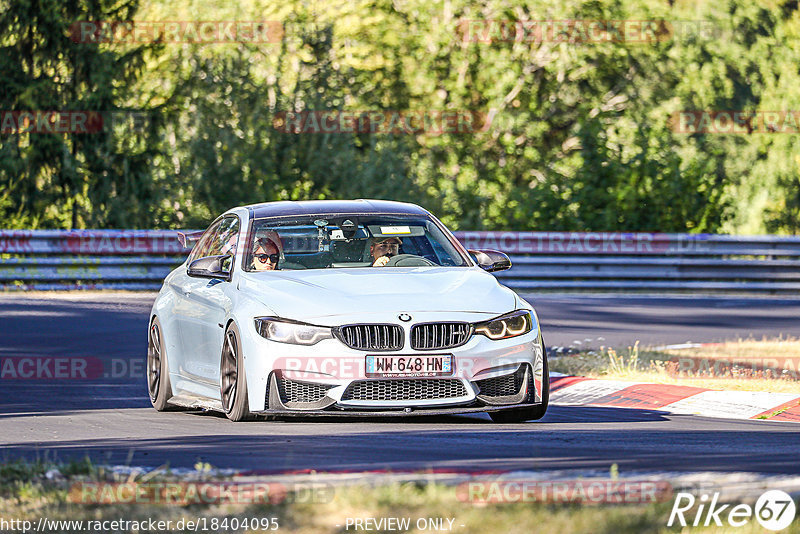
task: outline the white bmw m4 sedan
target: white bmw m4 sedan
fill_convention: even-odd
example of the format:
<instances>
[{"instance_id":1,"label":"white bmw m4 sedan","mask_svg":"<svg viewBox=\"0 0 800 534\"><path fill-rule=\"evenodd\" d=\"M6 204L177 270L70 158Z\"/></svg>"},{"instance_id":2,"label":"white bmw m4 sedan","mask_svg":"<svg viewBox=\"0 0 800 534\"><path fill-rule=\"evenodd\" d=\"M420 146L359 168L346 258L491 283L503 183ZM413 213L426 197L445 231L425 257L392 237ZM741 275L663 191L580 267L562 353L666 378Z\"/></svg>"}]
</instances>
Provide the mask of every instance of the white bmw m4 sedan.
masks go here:
<instances>
[{"instance_id":1,"label":"white bmw m4 sedan","mask_svg":"<svg viewBox=\"0 0 800 534\"><path fill-rule=\"evenodd\" d=\"M147 384L152 405L159 411L180 407L221 411L236 422L260 415L278 416L365 415L378 417L487 412L495 422L519 422L543 418L548 405L549 389L547 357L538 318L532 306L498 282L490 272L511 268L510 258L494 250L466 250L445 226L426 210L413 204L372 200L275 202L233 208L218 217L205 232L180 234L184 244L194 243L186 262L167 276L151 310L148 333Z\"/></svg>"}]
</instances>

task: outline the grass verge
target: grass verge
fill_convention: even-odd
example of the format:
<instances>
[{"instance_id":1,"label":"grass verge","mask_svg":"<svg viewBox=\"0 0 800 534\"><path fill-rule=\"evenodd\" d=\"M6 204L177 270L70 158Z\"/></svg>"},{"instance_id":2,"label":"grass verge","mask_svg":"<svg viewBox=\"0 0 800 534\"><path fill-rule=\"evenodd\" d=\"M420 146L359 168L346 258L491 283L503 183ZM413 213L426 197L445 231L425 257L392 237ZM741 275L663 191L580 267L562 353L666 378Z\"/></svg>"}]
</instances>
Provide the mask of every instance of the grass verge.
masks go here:
<instances>
[{"instance_id":1,"label":"grass verge","mask_svg":"<svg viewBox=\"0 0 800 534\"><path fill-rule=\"evenodd\" d=\"M463 501L465 493L452 486L435 483L396 483L380 486L351 486L331 488L327 491L312 493L288 492L278 502L261 502L254 504L154 504L145 502L97 504L88 504L74 500L76 484L108 483L149 484L191 480L208 483L220 481L204 477L202 469L194 476L174 477L169 472L121 475L106 472L87 461L58 466L53 464L17 462L0 464L0 518L7 520L27 520L35 524L42 516L51 521L150 521L205 521L208 527L218 524L233 525L233 519L256 518L260 521L275 519L279 532L306 533L342 533L356 531L352 524L355 519L408 518L410 528L357 529L361 532L431 532L431 528L419 528L418 520L434 519L432 524L447 525L450 532L467 534L537 532L582 533L657 533L678 532L682 529L665 527L672 505L671 501L631 505L597 505L526 503L478 504ZM205 531L266 532L270 529L237 528L219 526ZM735 529L737 533L762 532L757 522L753 521L747 526ZM691 528L691 532L725 532L724 528ZM795 521L784 533L800 534L800 522ZM79 532L74 526L61 526L58 532Z\"/></svg>"},{"instance_id":2,"label":"grass verge","mask_svg":"<svg viewBox=\"0 0 800 534\"><path fill-rule=\"evenodd\" d=\"M574 354L551 358L550 370L566 374L596 378L626 380L690 386L714 389L800 393L800 339L786 338L759 340L749 339L670 350L666 349L640 348L638 343L620 351L610 348L602 348L597 351L584 351Z\"/></svg>"}]
</instances>

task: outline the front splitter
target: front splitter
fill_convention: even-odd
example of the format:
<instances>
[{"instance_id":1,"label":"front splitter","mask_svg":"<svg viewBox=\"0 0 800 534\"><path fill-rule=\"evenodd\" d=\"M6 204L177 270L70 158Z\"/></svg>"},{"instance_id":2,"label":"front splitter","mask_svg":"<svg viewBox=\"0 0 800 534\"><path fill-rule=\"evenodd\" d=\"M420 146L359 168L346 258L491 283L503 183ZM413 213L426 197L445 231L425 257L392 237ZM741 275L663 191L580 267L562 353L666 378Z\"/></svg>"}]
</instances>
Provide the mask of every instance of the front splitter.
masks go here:
<instances>
[{"instance_id":1,"label":"front splitter","mask_svg":"<svg viewBox=\"0 0 800 534\"><path fill-rule=\"evenodd\" d=\"M451 415L492 412L518 408L532 408L540 404L520 404L516 405L469 407L435 408L415 408L408 412L401 409L385 410L355 410L347 409L319 410L266 410L255 412L253 415L303 417L318 417L322 416L335 417L399 417L432 416Z\"/></svg>"}]
</instances>

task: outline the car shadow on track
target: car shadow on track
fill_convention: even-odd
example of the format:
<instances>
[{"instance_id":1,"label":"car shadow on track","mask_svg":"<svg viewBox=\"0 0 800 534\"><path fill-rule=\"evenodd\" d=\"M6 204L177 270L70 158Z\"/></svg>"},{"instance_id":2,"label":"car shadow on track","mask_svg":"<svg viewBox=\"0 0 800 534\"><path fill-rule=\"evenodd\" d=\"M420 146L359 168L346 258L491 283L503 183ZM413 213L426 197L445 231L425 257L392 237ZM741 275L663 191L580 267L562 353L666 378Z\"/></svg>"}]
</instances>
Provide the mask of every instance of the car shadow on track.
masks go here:
<instances>
[{"instance_id":1,"label":"car shadow on track","mask_svg":"<svg viewBox=\"0 0 800 534\"><path fill-rule=\"evenodd\" d=\"M659 471L680 471L697 470L727 472L742 471L789 474L800 474L800 466L796 461L798 449L795 432L751 422L720 421L719 426L711 425L707 419L697 427L688 418L683 421L668 421L665 425L615 424L601 427L584 424L558 426L530 424L509 428L487 426L464 428L390 426L357 428L354 433L315 425L307 427L269 423L262 426L226 424L227 432L220 427L189 435L166 434L134 437L94 438L8 443L3 448L2 459L47 457L59 461L89 457L97 464L185 468L191 469L197 462L206 462L218 468L229 468L266 473L311 470L320 471L407 470L441 469L462 471L509 470L606 470L616 462L620 470ZM774 454L763 454L768 446ZM665 448L675 452L666 455Z\"/></svg>"},{"instance_id":2,"label":"car shadow on track","mask_svg":"<svg viewBox=\"0 0 800 534\"><path fill-rule=\"evenodd\" d=\"M670 413L664 411L627 408L584 406L565 406L551 405L543 419L524 423L500 425L492 422L487 414L438 415L434 416L422 415L406 415L369 417L340 415L341 414L306 416L260 416L247 423L255 423L267 421L276 421L295 424L310 423L330 423L334 424L361 423L401 423L405 425L426 424L448 424L452 425L475 424L482 424L494 426L526 426L559 423L591 422L596 423L605 422L609 423L628 422L651 422L664 421ZM223 413L207 411L185 411L187 415L217 419L226 419Z\"/></svg>"}]
</instances>

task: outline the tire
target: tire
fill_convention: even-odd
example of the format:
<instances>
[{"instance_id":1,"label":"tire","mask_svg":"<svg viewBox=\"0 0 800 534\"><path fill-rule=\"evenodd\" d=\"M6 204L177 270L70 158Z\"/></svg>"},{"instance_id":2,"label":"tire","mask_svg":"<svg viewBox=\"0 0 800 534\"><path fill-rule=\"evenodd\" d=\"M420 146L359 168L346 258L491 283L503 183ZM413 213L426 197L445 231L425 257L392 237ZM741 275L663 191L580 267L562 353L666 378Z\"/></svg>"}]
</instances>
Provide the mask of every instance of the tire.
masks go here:
<instances>
[{"instance_id":1,"label":"tire","mask_svg":"<svg viewBox=\"0 0 800 534\"><path fill-rule=\"evenodd\" d=\"M239 332L235 324L231 323L226 330L223 343L220 367L220 397L223 409L227 417L232 421L237 422L252 419L250 414L246 379Z\"/></svg>"},{"instance_id":2,"label":"tire","mask_svg":"<svg viewBox=\"0 0 800 534\"><path fill-rule=\"evenodd\" d=\"M174 408L167 403L172 396L172 390L169 375L168 363L162 329L158 318L156 317L152 321L148 330L148 345L146 378L149 396L152 405L158 411L166 411Z\"/></svg>"},{"instance_id":3,"label":"tire","mask_svg":"<svg viewBox=\"0 0 800 534\"><path fill-rule=\"evenodd\" d=\"M493 422L502 424L521 423L528 421L537 420L541 419L546 413L549 403L549 369L546 351L544 344L543 338L540 337L543 359L542 390L542 403L528 408L521 408L492 412L488 412Z\"/></svg>"}]
</instances>

